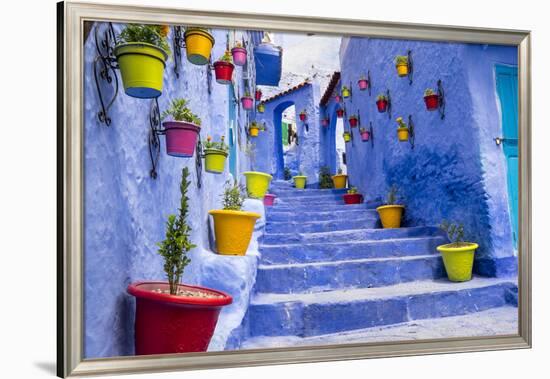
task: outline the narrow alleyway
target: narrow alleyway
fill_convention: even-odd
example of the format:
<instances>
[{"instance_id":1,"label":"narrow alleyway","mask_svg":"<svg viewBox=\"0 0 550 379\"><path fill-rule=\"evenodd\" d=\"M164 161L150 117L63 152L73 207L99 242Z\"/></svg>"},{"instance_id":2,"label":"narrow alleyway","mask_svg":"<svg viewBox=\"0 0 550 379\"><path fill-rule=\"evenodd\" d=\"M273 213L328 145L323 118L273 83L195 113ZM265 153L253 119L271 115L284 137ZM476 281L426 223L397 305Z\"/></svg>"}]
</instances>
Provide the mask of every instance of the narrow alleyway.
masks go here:
<instances>
[{"instance_id":1,"label":"narrow alleyway","mask_svg":"<svg viewBox=\"0 0 550 379\"><path fill-rule=\"evenodd\" d=\"M446 243L446 238L438 228L430 226L381 230L373 201L357 205L343 205L341 196L346 190L295 189L286 182L274 182L270 191L278 196L276 206L267 209L266 231L259 249L262 255L253 297L244 324L244 340L241 347L248 348L323 343L335 343L342 338L355 341L386 340L464 336L464 326L474 323L479 324L478 331L493 327L514 333L517 326L517 309L514 305L516 285L513 279L491 278L475 278L469 282L453 283L446 280L444 266L435 246ZM491 319L497 313L501 321L496 325ZM430 319L439 319L438 323L431 323Z\"/></svg>"}]
</instances>

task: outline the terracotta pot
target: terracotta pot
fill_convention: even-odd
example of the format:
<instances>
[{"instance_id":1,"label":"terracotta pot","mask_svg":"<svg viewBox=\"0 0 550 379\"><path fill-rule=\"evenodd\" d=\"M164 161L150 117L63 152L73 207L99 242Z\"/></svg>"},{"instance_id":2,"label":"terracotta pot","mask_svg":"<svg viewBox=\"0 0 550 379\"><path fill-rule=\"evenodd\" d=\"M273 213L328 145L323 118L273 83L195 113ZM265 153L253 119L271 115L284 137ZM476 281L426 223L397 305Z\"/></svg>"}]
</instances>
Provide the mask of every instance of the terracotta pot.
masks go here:
<instances>
[{"instance_id":1,"label":"terracotta pot","mask_svg":"<svg viewBox=\"0 0 550 379\"><path fill-rule=\"evenodd\" d=\"M378 111L381 113L382 113L386 112L388 104L388 101L386 100L378 100L376 103Z\"/></svg>"},{"instance_id":2,"label":"terracotta pot","mask_svg":"<svg viewBox=\"0 0 550 379\"><path fill-rule=\"evenodd\" d=\"M439 105L439 95L435 94L433 95L425 96L424 99L426 106L427 110L430 111L434 111L438 109Z\"/></svg>"},{"instance_id":3,"label":"terracotta pot","mask_svg":"<svg viewBox=\"0 0 550 379\"><path fill-rule=\"evenodd\" d=\"M218 61L214 63L214 67L216 80L219 84L231 84L232 80L232 76L234 68L234 65L231 63L223 61Z\"/></svg>"}]
</instances>

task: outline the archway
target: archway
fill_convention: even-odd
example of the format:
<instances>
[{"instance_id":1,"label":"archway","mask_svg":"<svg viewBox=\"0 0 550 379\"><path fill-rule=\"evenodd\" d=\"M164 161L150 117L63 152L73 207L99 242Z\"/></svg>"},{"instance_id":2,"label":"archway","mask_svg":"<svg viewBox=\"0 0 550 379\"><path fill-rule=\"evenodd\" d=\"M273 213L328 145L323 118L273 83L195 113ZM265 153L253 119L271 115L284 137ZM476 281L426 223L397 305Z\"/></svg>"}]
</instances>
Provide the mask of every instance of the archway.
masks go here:
<instances>
[{"instance_id":1,"label":"archway","mask_svg":"<svg viewBox=\"0 0 550 379\"><path fill-rule=\"evenodd\" d=\"M276 106L273 112L274 142L274 146L273 150L275 155L275 177L278 179L284 179L285 160L284 156L283 139L285 136L288 142L288 132L283 137L283 121L286 125L291 124L290 120L295 119L295 105L293 101L285 101ZM291 116L292 109L294 109L293 113ZM295 121L294 126L295 128Z\"/></svg>"},{"instance_id":2,"label":"archway","mask_svg":"<svg viewBox=\"0 0 550 379\"><path fill-rule=\"evenodd\" d=\"M327 132L326 140L327 146L325 152L325 163L329 168L332 173L336 173L339 168L341 168L345 174L347 171L346 163L344 159L344 155L346 152L346 146L343 138L344 126L344 121L342 118L338 118L336 112L339 107L338 105L333 103L327 108L326 113L329 118L329 126Z\"/></svg>"}]
</instances>

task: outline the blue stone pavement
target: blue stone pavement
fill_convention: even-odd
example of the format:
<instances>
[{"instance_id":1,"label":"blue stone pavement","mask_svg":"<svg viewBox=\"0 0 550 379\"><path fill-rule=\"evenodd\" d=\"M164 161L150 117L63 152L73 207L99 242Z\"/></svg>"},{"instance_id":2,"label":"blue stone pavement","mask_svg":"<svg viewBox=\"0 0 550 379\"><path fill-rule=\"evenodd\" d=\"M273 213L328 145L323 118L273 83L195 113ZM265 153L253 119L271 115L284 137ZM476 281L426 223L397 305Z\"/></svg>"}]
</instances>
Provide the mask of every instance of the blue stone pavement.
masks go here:
<instances>
[{"instance_id":1,"label":"blue stone pavement","mask_svg":"<svg viewBox=\"0 0 550 379\"><path fill-rule=\"evenodd\" d=\"M286 182L276 180L269 191L277 195L275 206L267 208L265 233L260 243L261 260L257 275L254 295L243 323L232 335L226 348L238 348L248 338L283 336L309 337L426 319L463 315L508 305L517 305L517 286L514 278L487 278L477 277L466 283L453 283L447 280L444 267L436 247L449 241L437 227L403 227L399 229L381 229L375 208L379 203L375 201L357 205L344 205L342 195L346 190L296 189Z\"/></svg>"}]
</instances>

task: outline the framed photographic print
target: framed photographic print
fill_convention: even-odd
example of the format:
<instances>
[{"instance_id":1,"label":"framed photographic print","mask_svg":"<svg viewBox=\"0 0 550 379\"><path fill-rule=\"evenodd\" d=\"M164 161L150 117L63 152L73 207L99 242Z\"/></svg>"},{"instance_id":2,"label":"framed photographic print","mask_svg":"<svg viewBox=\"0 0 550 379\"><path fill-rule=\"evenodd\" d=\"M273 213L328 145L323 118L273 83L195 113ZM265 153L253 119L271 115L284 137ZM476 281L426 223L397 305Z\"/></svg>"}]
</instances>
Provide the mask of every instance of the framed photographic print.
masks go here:
<instances>
[{"instance_id":1,"label":"framed photographic print","mask_svg":"<svg viewBox=\"0 0 550 379\"><path fill-rule=\"evenodd\" d=\"M58 4L58 376L63 377L278 364L456 352L527 348L531 345L530 50L530 32L379 22L67 2Z\"/></svg>"}]
</instances>

